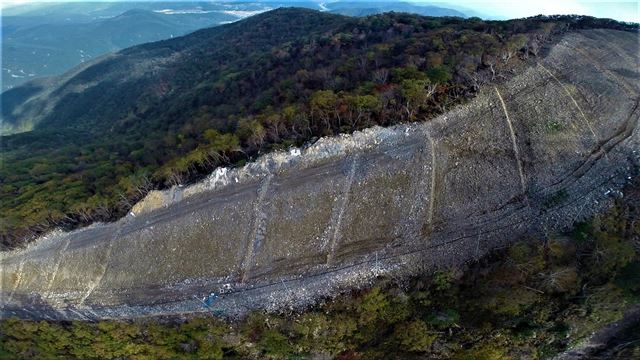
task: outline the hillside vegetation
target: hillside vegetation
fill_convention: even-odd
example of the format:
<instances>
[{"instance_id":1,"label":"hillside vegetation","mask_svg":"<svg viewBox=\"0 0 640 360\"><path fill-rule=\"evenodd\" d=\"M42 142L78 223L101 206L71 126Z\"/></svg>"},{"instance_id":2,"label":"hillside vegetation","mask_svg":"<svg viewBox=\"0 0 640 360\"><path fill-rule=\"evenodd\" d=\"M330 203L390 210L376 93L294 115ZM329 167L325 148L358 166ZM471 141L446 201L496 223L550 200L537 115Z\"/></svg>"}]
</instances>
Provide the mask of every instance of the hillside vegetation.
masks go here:
<instances>
[{"instance_id":1,"label":"hillside vegetation","mask_svg":"<svg viewBox=\"0 0 640 360\"><path fill-rule=\"evenodd\" d=\"M640 188L637 182L609 212L577 226L571 233L547 238L524 239L508 248L497 251L464 269L443 269L432 276L422 276L402 282L382 278L374 288L343 295L305 312L278 315L254 313L241 321L225 321L210 314L185 321L138 320L130 322L102 321L95 323L80 321L69 322L25 321L10 319L0 322L0 357L7 359L79 358L84 359L289 359L329 358L346 360L369 359L544 359L578 344L604 325L622 318L626 307L640 302ZM640 347L637 341L639 322L636 318L625 334L616 334L619 342L610 346L610 353L600 358L632 359L640 357ZM226 310L213 303L213 314L224 314Z\"/></svg>"},{"instance_id":2,"label":"hillside vegetation","mask_svg":"<svg viewBox=\"0 0 640 360\"><path fill-rule=\"evenodd\" d=\"M109 52L144 43L182 35L201 28L220 24L224 22L237 20L236 17L222 13L202 14L192 14L174 16L132 8L124 10L117 14L106 13L98 10L94 11L89 19L74 13L71 8L68 13L58 14L51 5L49 14L34 16L2 16L2 92L38 77L59 75L77 65Z\"/></svg>"},{"instance_id":3,"label":"hillside vegetation","mask_svg":"<svg viewBox=\"0 0 640 360\"><path fill-rule=\"evenodd\" d=\"M23 121L34 121L34 131L3 137L0 174L0 235L3 247L11 248L55 226L73 226L120 216L150 189L192 181L217 166L240 164L266 151L300 145L315 138L373 126L425 120L474 95L483 83L500 80L530 57L538 55L548 39L571 29L602 27L637 31L637 26L585 17L541 17L500 22L486 22L479 19L437 18L391 13L363 18L352 18L299 9L279 9L225 26L202 30L184 37L130 48L89 66L70 78L60 78L51 89L34 83L3 93L3 121L18 126Z\"/></svg>"}]
</instances>

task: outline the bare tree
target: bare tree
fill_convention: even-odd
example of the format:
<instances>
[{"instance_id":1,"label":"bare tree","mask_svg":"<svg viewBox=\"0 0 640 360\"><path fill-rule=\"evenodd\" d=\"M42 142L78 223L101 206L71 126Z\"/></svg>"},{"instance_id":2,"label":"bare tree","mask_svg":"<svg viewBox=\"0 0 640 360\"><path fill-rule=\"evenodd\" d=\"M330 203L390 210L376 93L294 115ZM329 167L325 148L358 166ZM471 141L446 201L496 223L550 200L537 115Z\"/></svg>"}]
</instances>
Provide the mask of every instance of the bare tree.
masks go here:
<instances>
[{"instance_id":1,"label":"bare tree","mask_svg":"<svg viewBox=\"0 0 640 360\"><path fill-rule=\"evenodd\" d=\"M385 68L375 70L372 74L372 80L376 83L382 85L386 84L388 82L389 74L389 70Z\"/></svg>"}]
</instances>

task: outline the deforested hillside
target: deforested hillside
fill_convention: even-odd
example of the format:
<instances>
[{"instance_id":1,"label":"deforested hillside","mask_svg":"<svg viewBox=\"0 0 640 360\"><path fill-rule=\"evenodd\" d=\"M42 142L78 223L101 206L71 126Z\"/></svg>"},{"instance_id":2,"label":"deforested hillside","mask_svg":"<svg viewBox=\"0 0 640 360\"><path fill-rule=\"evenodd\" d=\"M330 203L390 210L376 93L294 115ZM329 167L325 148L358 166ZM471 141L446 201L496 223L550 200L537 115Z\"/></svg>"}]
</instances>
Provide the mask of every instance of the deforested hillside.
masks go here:
<instances>
[{"instance_id":1,"label":"deforested hillside","mask_svg":"<svg viewBox=\"0 0 640 360\"><path fill-rule=\"evenodd\" d=\"M553 235L575 225L587 244L566 242L568 254L579 245L583 263L607 276L587 275L591 285L611 279L634 258L637 207L631 201L628 207L618 208L606 224L583 225L583 221L608 209L616 199L634 200L637 190L625 188L640 173L640 84L635 83L637 58L618 49L638 50L637 34L612 29L594 29L566 32L538 60L504 82L484 85L473 99L427 121L383 127L377 126L345 135L323 137L309 146L266 154L243 166L219 167L199 182L149 193L118 221L94 224L71 231L53 230L25 247L0 253L0 317L12 316L66 320L129 318L211 312L205 300L216 294L215 310L234 318L256 309L271 311L303 309L320 300L368 284L381 276L399 279L445 267L454 269L519 240L531 238L534 247L550 248L539 255L526 249L518 258L551 260L563 245L552 245ZM516 304L488 296L487 309L517 313L520 300L525 307L556 288L579 281L566 269L557 269L546 287L537 282L546 270L537 267L522 284L538 290L502 292L502 297L516 297Z\"/></svg>"},{"instance_id":2,"label":"deforested hillside","mask_svg":"<svg viewBox=\"0 0 640 360\"><path fill-rule=\"evenodd\" d=\"M119 217L151 189L192 181L219 165L239 165L261 153L311 141L316 138L381 125L426 120L474 96L483 84L503 81L533 63L546 47L567 31L592 28L607 28L636 33L638 26L585 17L541 17L500 22L475 19L437 18L391 13L359 19L299 9L277 9L233 24L202 30L184 37L129 48L80 67L60 77L25 84L2 94L2 166L0 170L1 235L3 247L13 247L55 226L71 226ZM620 56L637 57L633 49L620 48Z\"/></svg>"}]
</instances>

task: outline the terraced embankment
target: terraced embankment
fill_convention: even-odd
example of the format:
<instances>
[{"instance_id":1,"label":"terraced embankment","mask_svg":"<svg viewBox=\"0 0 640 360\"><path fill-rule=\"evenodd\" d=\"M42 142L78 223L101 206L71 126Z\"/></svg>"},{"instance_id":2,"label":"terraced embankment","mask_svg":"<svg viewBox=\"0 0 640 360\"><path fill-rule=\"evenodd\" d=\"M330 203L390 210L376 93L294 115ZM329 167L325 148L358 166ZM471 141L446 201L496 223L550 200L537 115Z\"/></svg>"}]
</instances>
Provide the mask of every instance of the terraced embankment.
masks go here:
<instances>
[{"instance_id":1,"label":"terraced embankment","mask_svg":"<svg viewBox=\"0 0 640 360\"><path fill-rule=\"evenodd\" d=\"M70 233L52 233L23 250L1 254L2 315L43 318L118 318L215 310L231 316L255 308L275 309L303 305L344 288L358 286L382 273L402 274L443 265L461 263L529 233L541 233L566 226L599 210L638 170L640 162L638 34L608 30L593 30L567 34L542 60L504 84L485 88L475 100L427 123L368 130L348 136L323 139L301 153L275 153L237 170L218 169L209 179L193 186L152 193L125 218L110 224L99 224ZM212 292L222 293L210 309L199 300Z\"/></svg>"}]
</instances>

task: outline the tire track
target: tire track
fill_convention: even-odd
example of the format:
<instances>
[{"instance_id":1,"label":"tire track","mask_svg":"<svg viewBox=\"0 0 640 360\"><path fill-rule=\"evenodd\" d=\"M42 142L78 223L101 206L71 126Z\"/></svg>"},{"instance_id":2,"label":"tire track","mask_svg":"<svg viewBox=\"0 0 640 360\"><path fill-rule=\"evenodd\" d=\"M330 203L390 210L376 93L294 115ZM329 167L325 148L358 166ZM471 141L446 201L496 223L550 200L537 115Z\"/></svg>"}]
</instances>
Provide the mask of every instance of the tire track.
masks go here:
<instances>
[{"instance_id":1,"label":"tire track","mask_svg":"<svg viewBox=\"0 0 640 360\"><path fill-rule=\"evenodd\" d=\"M250 271L255 259L255 254L264 238L267 214L263 211L262 207L272 179L274 174L269 174L263 181L258 191L258 195L255 208L255 218L251 236L248 240L247 248L245 252L245 257L242 264L241 277L241 283L245 283L248 279Z\"/></svg>"},{"instance_id":2,"label":"tire track","mask_svg":"<svg viewBox=\"0 0 640 360\"><path fill-rule=\"evenodd\" d=\"M539 62L537 64L555 80L562 88L572 101L574 105L580 113L583 120L586 125L591 133L596 143L598 142L598 137L590 123L586 117L582 109L579 105L566 86L549 70Z\"/></svg>"},{"instance_id":3,"label":"tire track","mask_svg":"<svg viewBox=\"0 0 640 360\"><path fill-rule=\"evenodd\" d=\"M411 187L411 199L413 199L407 215L407 226L404 232L406 237L412 237L417 239L426 229L427 221L429 214L429 200L433 179L433 144L430 142L431 136L429 127L423 125L420 127L421 141L421 147L414 152L417 162L417 170L412 173L415 178L416 185ZM429 154L425 153L429 150Z\"/></svg>"},{"instance_id":4,"label":"tire track","mask_svg":"<svg viewBox=\"0 0 640 360\"><path fill-rule=\"evenodd\" d=\"M519 174L522 194L526 196L526 183L524 175L522 162L521 157L517 143L516 137L512 123L507 110L506 105L497 87L494 86L495 91L500 101L510 132L511 140Z\"/></svg>"},{"instance_id":5,"label":"tire track","mask_svg":"<svg viewBox=\"0 0 640 360\"><path fill-rule=\"evenodd\" d=\"M563 182L571 181L571 176L573 176L583 167L590 161L588 157L572 170L567 171L566 175L562 176L556 181L550 184L545 188L531 192L529 192L530 196L542 196L545 194L551 194L554 188L561 186ZM516 91L503 98L509 100L514 100L519 96L528 94L533 92L530 87L526 87L522 90ZM616 135L615 133L614 135L598 142L597 143L597 148L592 151L590 157L602 147L602 145L612 140ZM510 202L489 210L489 212L495 213L511 205ZM473 218L485 215L485 212L475 212L470 214L469 218ZM636 99L636 104L630 114L626 122L628 124L638 106ZM576 73L575 69L574 71L567 71L563 73L564 75ZM488 110L483 110L482 112L483 116L488 115ZM603 155L608 157L608 150L607 153ZM509 214L511 214L515 211L510 211Z\"/></svg>"},{"instance_id":6,"label":"tire track","mask_svg":"<svg viewBox=\"0 0 640 360\"><path fill-rule=\"evenodd\" d=\"M333 264L337 247L339 245L341 233L340 232L342 221L347 204L348 204L352 185L354 181L355 174L357 166L358 157L356 156L352 161L346 181L342 197L340 202L339 209L335 223L333 225L333 229L325 264L330 267Z\"/></svg>"},{"instance_id":7,"label":"tire track","mask_svg":"<svg viewBox=\"0 0 640 360\"><path fill-rule=\"evenodd\" d=\"M62 261L62 259L71 241L71 237L67 236L65 243L62 248L59 252L58 259L55 265L54 266L51 277L48 282L45 292L45 294L49 293L52 286L59 270L60 265Z\"/></svg>"},{"instance_id":8,"label":"tire track","mask_svg":"<svg viewBox=\"0 0 640 360\"><path fill-rule=\"evenodd\" d=\"M110 239L107 248L103 265L98 276L89 286L86 293L79 301L78 306L82 306L86 300L100 284L106 273L109 264L114 242L116 241L123 229L133 216L126 216L121 222L111 238Z\"/></svg>"},{"instance_id":9,"label":"tire track","mask_svg":"<svg viewBox=\"0 0 640 360\"><path fill-rule=\"evenodd\" d=\"M17 278L11 291L8 296L7 301L9 303L12 301L14 294L16 290L19 286L21 282L23 277L22 274L25 260L23 258L19 264L18 269L16 273Z\"/></svg>"},{"instance_id":10,"label":"tire track","mask_svg":"<svg viewBox=\"0 0 640 360\"><path fill-rule=\"evenodd\" d=\"M593 167L596 162L601 158L609 154L617 145L631 136L637 125L638 119L633 117L640 107L640 97L637 97L634 107L631 112L618 131L610 137L601 142L590 154L585 161L567 176L547 187L547 189L557 186L561 186L566 187L580 178Z\"/></svg>"},{"instance_id":11,"label":"tire track","mask_svg":"<svg viewBox=\"0 0 640 360\"><path fill-rule=\"evenodd\" d=\"M628 84L626 79L620 76L605 68L589 54L583 50L579 48L572 46L565 42L557 44L563 46L564 46L580 54L599 71L605 75L617 85L625 89L625 90L632 98L638 96L638 91Z\"/></svg>"},{"instance_id":12,"label":"tire track","mask_svg":"<svg viewBox=\"0 0 640 360\"><path fill-rule=\"evenodd\" d=\"M620 143L630 137L637 126L637 117L634 122L634 117L640 108L640 96L636 101L633 109L618 131L610 137L601 141L599 145L591 151L590 155L574 169L569 172L558 180L550 184L546 187L529 193L531 197L548 195L566 188L577 181L594 166L597 161L603 157L605 157ZM522 211L524 207L519 207L509 212L504 216L510 216L518 213ZM484 218L483 224L490 223L501 217ZM489 211L491 213L498 212L511 204L505 204L500 207ZM480 217L487 213L481 214L472 214L468 219Z\"/></svg>"},{"instance_id":13,"label":"tire track","mask_svg":"<svg viewBox=\"0 0 640 360\"><path fill-rule=\"evenodd\" d=\"M437 160L436 155L436 143L430 133L426 133L431 147L431 177L429 195L429 208L428 212L427 221L429 227L433 228L433 218L435 206L435 200L436 194L435 190L436 186L436 164Z\"/></svg>"}]
</instances>

